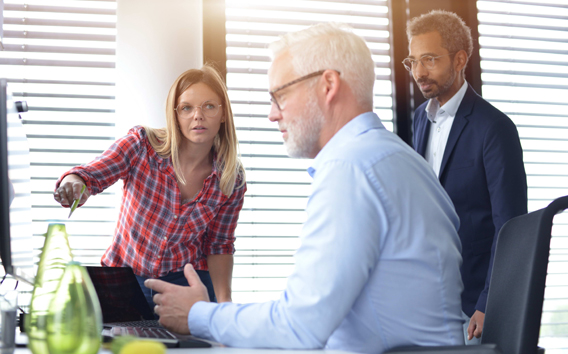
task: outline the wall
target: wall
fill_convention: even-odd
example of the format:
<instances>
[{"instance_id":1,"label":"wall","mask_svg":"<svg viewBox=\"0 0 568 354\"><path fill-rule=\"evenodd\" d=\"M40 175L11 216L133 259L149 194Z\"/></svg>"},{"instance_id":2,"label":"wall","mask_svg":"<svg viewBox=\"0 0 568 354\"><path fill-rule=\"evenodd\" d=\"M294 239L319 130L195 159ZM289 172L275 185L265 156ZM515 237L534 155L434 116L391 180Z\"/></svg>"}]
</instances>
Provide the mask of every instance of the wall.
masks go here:
<instances>
[{"instance_id":1,"label":"wall","mask_svg":"<svg viewBox=\"0 0 568 354\"><path fill-rule=\"evenodd\" d=\"M201 67L203 60L203 41L202 0L169 0L165 1L147 0L117 0L117 40L116 63L117 74L116 89L117 137L123 136L133 125L147 125L153 127L165 127L165 102L169 88L175 79L186 69Z\"/></svg>"}]
</instances>

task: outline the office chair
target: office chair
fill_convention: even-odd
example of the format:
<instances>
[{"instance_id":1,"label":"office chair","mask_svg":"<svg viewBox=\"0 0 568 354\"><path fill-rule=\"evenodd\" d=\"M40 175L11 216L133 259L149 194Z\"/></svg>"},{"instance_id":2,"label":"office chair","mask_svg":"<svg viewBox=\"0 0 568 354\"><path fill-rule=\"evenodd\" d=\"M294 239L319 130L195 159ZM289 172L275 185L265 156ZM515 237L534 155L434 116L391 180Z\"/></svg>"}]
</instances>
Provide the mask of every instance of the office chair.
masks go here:
<instances>
[{"instance_id":1,"label":"office chair","mask_svg":"<svg viewBox=\"0 0 568 354\"><path fill-rule=\"evenodd\" d=\"M478 354L543 354L545 349L538 347L538 343L550 246L551 232L554 215L568 208L568 195L557 199L544 208L509 220L500 230L497 242L490 286L489 290L481 345L433 347L402 347L390 349L384 354L431 354L435 353Z\"/></svg>"}]
</instances>

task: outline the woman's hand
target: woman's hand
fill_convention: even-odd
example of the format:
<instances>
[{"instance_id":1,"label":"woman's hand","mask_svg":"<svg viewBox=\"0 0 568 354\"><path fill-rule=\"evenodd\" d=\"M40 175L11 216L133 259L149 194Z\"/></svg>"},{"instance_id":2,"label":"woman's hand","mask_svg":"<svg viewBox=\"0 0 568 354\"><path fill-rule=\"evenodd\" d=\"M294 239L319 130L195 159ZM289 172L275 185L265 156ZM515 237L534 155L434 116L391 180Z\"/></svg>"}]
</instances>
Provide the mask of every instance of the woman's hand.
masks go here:
<instances>
[{"instance_id":1,"label":"woman's hand","mask_svg":"<svg viewBox=\"0 0 568 354\"><path fill-rule=\"evenodd\" d=\"M61 182L59 186L54 193L54 199L63 206L70 206L73 202L73 200L79 198L82 186L86 184L83 179L77 175L71 174L65 177ZM79 203L80 205L86 202L90 195L87 189L82 195Z\"/></svg>"}]
</instances>

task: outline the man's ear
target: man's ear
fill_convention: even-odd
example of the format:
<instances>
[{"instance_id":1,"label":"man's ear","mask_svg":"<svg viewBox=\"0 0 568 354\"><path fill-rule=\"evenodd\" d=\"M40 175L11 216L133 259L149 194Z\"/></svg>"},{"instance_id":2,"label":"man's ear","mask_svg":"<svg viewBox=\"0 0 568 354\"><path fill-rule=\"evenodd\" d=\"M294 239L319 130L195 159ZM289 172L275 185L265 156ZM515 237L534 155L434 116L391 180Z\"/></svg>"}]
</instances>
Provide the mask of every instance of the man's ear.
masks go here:
<instances>
[{"instance_id":1,"label":"man's ear","mask_svg":"<svg viewBox=\"0 0 568 354\"><path fill-rule=\"evenodd\" d=\"M461 72L466 65L468 59L467 54L465 50L460 50L455 54L454 61L455 69L457 72Z\"/></svg>"},{"instance_id":2,"label":"man's ear","mask_svg":"<svg viewBox=\"0 0 568 354\"><path fill-rule=\"evenodd\" d=\"M339 91L341 84L340 75L337 71L333 70L325 70L322 76L323 85L322 90L325 96L325 103L328 104L332 102L336 97Z\"/></svg>"}]
</instances>

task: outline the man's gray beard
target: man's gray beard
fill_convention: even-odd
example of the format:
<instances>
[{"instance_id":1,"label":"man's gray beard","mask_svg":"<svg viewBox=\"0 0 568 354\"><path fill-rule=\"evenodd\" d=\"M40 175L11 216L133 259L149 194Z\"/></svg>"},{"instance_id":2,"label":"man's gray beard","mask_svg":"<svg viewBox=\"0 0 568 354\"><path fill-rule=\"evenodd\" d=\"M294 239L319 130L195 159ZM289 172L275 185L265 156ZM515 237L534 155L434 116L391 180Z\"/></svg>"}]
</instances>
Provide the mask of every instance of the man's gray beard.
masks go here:
<instances>
[{"instance_id":1,"label":"man's gray beard","mask_svg":"<svg viewBox=\"0 0 568 354\"><path fill-rule=\"evenodd\" d=\"M317 100L314 95L307 103L303 114L297 118L295 125L290 125L286 128L288 132L288 139L285 143L288 155L294 158L310 158L317 145L324 122L324 116L317 104Z\"/></svg>"}]
</instances>

